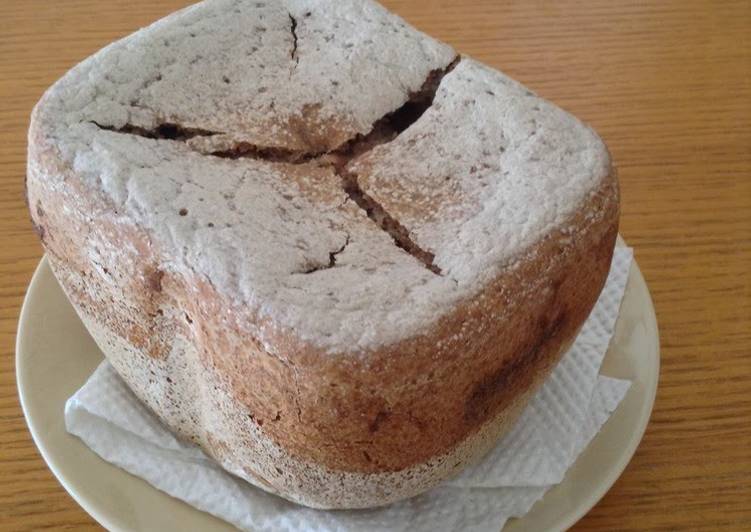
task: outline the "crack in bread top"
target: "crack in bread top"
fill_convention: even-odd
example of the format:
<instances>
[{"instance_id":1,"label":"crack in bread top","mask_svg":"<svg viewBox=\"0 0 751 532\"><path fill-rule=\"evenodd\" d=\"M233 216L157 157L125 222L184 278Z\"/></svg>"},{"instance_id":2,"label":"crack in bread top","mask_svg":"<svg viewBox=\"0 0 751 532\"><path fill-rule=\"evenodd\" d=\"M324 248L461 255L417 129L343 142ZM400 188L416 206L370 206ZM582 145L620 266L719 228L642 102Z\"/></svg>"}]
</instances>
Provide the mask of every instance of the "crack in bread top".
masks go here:
<instances>
[{"instance_id":1,"label":"crack in bread top","mask_svg":"<svg viewBox=\"0 0 751 532\"><path fill-rule=\"evenodd\" d=\"M563 225L609 173L609 157L599 138L586 126L503 75L466 58L456 63L453 49L422 34L372 1L356 0L347 2L294 0L247 2L217 0L194 5L105 48L73 69L46 94L34 115L34 125L70 168L111 204L111 216L125 216L150 233L164 260L162 269L196 273L206 278L215 289L310 344L334 352L362 352L412 337L475 293L549 231ZM355 192L342 181L355 179Z\"/></svg>"}]
</instances>

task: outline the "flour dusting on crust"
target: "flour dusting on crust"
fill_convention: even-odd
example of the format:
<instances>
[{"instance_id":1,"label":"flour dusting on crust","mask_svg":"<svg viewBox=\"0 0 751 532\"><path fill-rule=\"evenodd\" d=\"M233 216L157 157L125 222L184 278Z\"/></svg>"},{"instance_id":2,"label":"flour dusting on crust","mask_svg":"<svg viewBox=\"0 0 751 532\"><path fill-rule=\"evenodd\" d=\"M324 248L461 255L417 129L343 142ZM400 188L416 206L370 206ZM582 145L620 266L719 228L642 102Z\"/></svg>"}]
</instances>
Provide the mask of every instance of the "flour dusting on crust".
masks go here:
<instances>
[{"instance_id":1,"label":"flour dusting on crust","mask_svg":"<svg viewBox=\"0 0 751 532\"><path fill-rule=\"evenodd\" d=\"M405 339L424 329L481 288L550 230L561 226L608 174L610 164L603 144L589 128L501 74L465 58L440 83L432 106L394 140L376 147L350 164L366 191L400 222L405 235L434 258L436 275L398 246L349 199L334 168L325 164L325 155L368 133L381 118L408 102L432 73L445 68L456 58L453 50L410 27L378 5L369 1L295 0L252 2L218 0L194 5L111 45L76 67L48 92L35 117L50 146L119 211L149 232L166 257L165 270L200 273L219 290L310 345L337 352L365 351ZM250 148L278 157L219 157L211 154L242 153ZM302 154L304 161L284 162L284 154Z\"/></svg>"}]
</instances>

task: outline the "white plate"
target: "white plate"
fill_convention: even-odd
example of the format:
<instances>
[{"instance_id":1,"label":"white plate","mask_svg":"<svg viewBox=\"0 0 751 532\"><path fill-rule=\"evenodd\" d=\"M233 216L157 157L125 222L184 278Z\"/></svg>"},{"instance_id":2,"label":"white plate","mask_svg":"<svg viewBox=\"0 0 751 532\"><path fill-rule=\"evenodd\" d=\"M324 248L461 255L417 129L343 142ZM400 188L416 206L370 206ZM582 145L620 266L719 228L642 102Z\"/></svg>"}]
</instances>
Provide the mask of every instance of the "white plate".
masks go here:
<instances>
[{"instance_id":1,"label":"white plate","mask_svg":"<svg viewBox=\"0 0 751 532\"><path fill-rule=\"evenodd\" d=\"M194 508L157 490L144 481L102 460L78 439L65 431L63 413L65 402L87 379L102 359L102 355L82 324L54 278L47 261L43 257L32 279L21 311L16 346L16 369L20 400L33 438L49 467L72 497L96 520L110 530L164 531L171 530L212 532L234 530L229 524ZM563 482L548 492L524 518L509 522L503 532L526 530L565 530L583 516L606 492L624 469L635 451L647 425L656 393L659 370L659 344L656 320L649 292L638 267L633 263L615 333L602 370L606 375L632 380L633 384L624 400L605 426L568 472Z\"/></svg>"}]
</instances>

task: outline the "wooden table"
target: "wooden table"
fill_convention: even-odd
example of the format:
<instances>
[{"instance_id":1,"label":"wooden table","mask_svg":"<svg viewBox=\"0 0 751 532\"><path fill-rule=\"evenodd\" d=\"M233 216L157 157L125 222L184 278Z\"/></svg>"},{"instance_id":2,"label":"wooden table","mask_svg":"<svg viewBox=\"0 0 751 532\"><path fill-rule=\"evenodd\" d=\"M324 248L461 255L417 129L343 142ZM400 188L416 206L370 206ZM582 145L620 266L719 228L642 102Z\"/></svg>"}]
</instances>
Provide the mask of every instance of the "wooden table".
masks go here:
<instances>
[{"instance_id":1,"label":"wooden table","mask_svg":"<svg viewBox=\"0 0 751 532\"><path fill-rule=\"evenodd\" d=\"M643 1L524 1L390 0L385 3L419 28L504 71L592 124L606 140L618 165L623 196L622 233L632 246L654 296L662 338L661 382L653 417L642 443L627 470L601 502L574 529L579 530L751 530L751 2ZM87 530L99 527L63 490L46 467L31 441L18 403L14 373L14 340L20 304L41 250L29 223L23 196L28 115L42 91L69 68L104 45L182 6L185 2L70 0L59 2L4 2L0 16L0 354L0 530L38 530L42 528Z\"/></svg>"}]
</instances>

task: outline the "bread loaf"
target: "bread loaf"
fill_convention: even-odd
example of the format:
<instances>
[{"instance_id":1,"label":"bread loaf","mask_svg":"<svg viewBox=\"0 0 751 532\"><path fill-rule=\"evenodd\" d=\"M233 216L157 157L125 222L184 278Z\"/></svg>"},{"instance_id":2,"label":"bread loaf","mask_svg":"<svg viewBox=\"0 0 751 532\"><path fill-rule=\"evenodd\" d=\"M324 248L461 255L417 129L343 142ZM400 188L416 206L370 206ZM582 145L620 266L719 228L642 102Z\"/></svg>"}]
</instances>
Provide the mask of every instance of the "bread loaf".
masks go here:
<instances>
[{"instance_id":1,"label":"bread loaf","mask_svg":"<svg viewBox=\"0 0 751 532\"><path fill-rule=\"evenodd\" d=\"M103 353L139 398L177 434L196 443L227 470L271 493L316 508L363 508L389 503L424 491L483 455L513 423L522 407L576 335L604 284L618 228L617 180L604 144L590 128L508 77L428 37L370 0L212 0L184 9L109 46L77 65L45 93L33 112L29 134L27 192L30 211L56 277Z\"/></svg>"}]
</instances>

